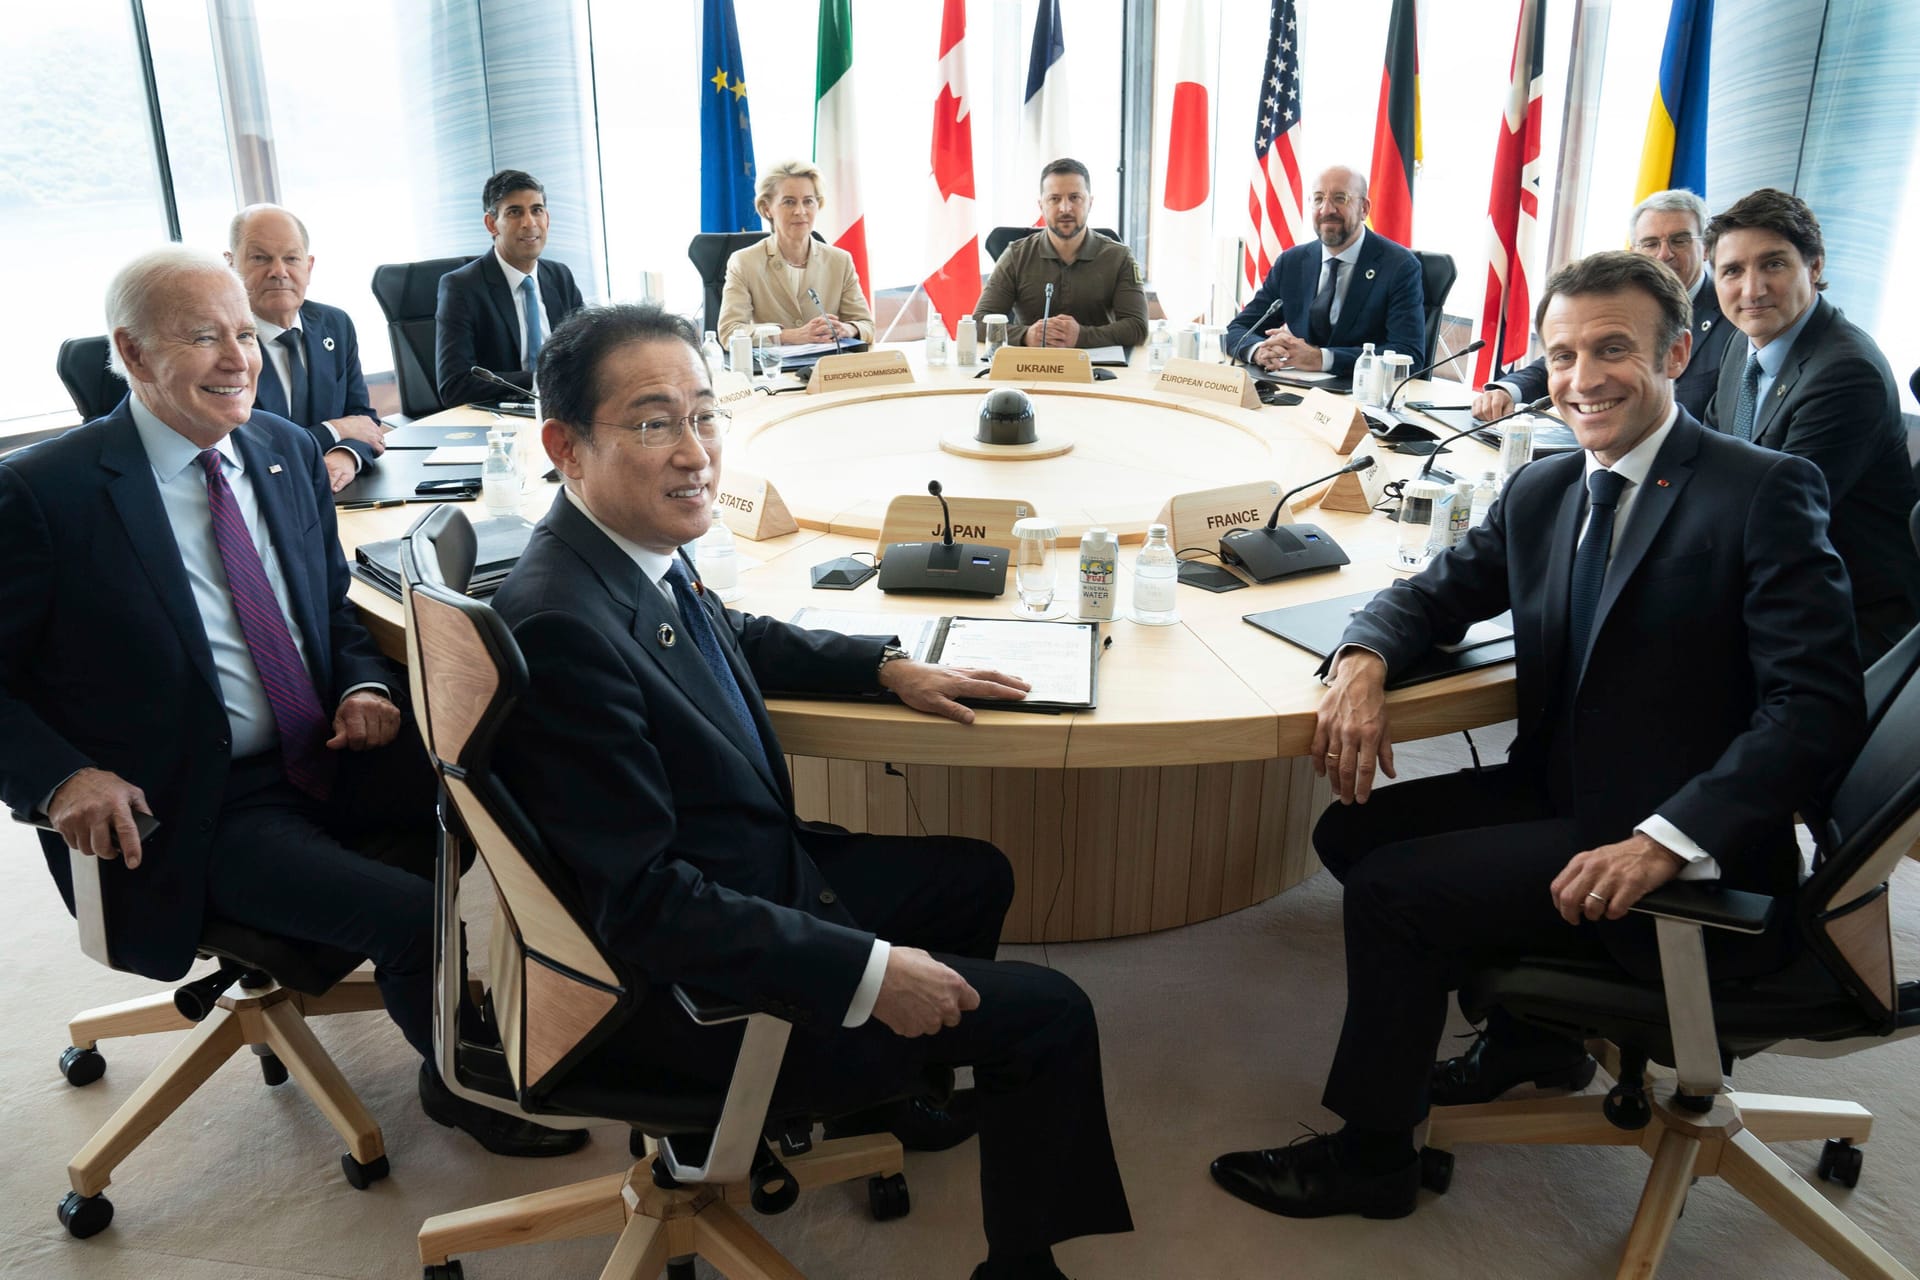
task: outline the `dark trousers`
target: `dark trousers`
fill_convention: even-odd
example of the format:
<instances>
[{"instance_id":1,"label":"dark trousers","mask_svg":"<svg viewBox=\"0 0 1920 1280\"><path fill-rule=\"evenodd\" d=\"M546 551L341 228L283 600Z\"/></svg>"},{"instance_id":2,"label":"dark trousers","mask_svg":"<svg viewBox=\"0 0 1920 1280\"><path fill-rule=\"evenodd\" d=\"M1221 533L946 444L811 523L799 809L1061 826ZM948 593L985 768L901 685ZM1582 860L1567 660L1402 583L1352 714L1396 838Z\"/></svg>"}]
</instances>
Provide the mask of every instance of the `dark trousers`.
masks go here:
<instances>
[{"instance_id":1,"label":"dark trousers","mask_svg":"<svg viewBox=\"0 0 1920 1280\"><path fill-rule=\"evenodd\" d=\"M1355 1126L1384 1130L1413 1127L1426 1116L1429 1075L1445 1025L1448 996L1477 966L1519 954L1603 957L1607 954L1595 925L1568 926L1553 906L1548 885L1579 849L1572 822L1554 816L1545 794L1503 766L1404 783L1377 791L1366 805L1330 807L1315 830L1316 850L1343 885L1348 1002L1340 1037L1322 1103Z\"/></svg>"},{"instance_id":2,"label":"dark trousers","mask_svg":"<svg viewBox=\"0 0 1920 1280\"><path fill-rule=\"evenodd\" d=\"M386 1009L409 1043L431 1061L433 872L435 847L434 784L421 742L408 728L389 746L368 752L343 753L332 797L321 804L285 782L276 752L235 761L211 846L206 903L211 913L265 932L333 947L371 959Z\"/></svg>"},{"instance_id":3,"label":"dark trousers","mask_svg":"<svg viewBox=\"0 0 1920 1280\"><path fill-rule=\"evenodd\" d=\"M1096 1022L1088 997L1071 979L1048 968L992 960L1014 885L1005 857L990 843L955 837L906 838L809 832L808 849L855 920L895 946L922 947L959 972L980 995L980 1006L937 1035L905 1039L874 1018L854 1029L815 1024L793 1029L776 1089L775 1105L828 1116L915 1091L930 1067L972 1066L978 1097L981 1190L985 1233L994 1254L1032 1252L1076 1236L1131 1230L1132 1224L1109 1135ZM738 1030L696 1028L665 998L645 1004L602 1054L631 1063L634 1070L657 1078L663 1062L676 1063L675 1074L708 1088L731 1068L740 1038Z\"/></svg>"}]
</instances>

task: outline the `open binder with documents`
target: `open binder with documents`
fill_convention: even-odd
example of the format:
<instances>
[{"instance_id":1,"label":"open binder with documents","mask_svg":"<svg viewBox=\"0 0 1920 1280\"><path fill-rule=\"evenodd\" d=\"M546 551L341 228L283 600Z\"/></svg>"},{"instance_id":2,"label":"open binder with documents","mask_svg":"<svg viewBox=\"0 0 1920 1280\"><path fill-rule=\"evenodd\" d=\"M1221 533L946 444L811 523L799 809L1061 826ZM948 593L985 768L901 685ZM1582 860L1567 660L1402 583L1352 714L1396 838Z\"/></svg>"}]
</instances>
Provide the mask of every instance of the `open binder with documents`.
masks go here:
<instances>
[{"instance_id":1,"label":"open binder with documents","mask_svg":"<svg viewBox=\"0 0 1920 1280\"><path fill-rule=\"evenodd\" d=\"M1047 622L1016 619L861 612L804 607L789 620L797 627L866 636L895 636L916 661L956 667L989 668L1027 681L1033 688L1024 701L962 698L958 700L975 708L1038 712L1090 710L1096 706L1100 628L1097 622ZM769 687L767 693L794 696Z\"/></svg>"}]
</instances>

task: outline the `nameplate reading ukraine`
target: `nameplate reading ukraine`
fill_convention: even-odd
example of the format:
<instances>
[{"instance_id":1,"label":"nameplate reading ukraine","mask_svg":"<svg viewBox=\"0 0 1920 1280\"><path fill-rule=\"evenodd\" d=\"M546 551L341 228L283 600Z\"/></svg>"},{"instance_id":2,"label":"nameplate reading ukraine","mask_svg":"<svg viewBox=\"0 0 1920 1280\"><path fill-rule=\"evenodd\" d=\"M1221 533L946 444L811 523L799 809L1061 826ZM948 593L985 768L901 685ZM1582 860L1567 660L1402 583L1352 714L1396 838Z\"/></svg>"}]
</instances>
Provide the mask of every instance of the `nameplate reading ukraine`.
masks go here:
<instances>
[{"instance_id":1,"label":"nameplate reading ukraine","mask_svg":"<svg viewBox=\"0 0 1920 1280\"><path fill-rule=\"evenodd\" d=\"M1154 389L1160 393L1186 396L1248 408L1258 408L1260 404L1256 388L1245 370L1236 367L1186 358L1170 359L1154 383Z\"/></svg>"},{"instance_id":2,"label":"nameplate reading ukraine","mask_svg":"<svg viewBox=\"0 0 1920 1280\"><path fill-rule=\"evenodd\" d=\"M990 367L989 381L1008 381L1090 383L1094 380L1090 358L1085 350L1070 348L1036 348L1021 346L1005 346L994 354Z\"/></svg>"},{"instance_id":3,"label":"nameplate reading ukraine","mask_svg":"<svg viewBox=\"0 0 1920 1280\"><path fill-rule=\"evenodd\" d=\"M809 394L912 383L914 379L903 351L885 350L822 356L806 386Z\"/></svg>"}]
</instances>

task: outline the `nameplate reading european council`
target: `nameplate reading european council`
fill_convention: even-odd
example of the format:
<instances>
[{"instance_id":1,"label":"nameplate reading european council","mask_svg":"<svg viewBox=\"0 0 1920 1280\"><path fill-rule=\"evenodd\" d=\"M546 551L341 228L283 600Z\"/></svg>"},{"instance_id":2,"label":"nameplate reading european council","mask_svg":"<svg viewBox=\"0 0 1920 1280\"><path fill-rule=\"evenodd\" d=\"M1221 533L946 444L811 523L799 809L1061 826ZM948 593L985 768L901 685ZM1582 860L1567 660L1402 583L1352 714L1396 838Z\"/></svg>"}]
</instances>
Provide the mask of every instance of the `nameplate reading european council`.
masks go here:
<instances>
[{"instance_id":1,"label":"nameplate reading european council","mask_svg":"<svg viewBox=\"0 0 1920 1280\"><path fill-rule=\"evenodd\" d=\"M1255 386L1245 370L1231 366L1185 358L1170 359L1154 383L1154 389L1162 393L1187 396L1247 408L1258 408L1260 404Z\"/></svg>"}]
</instances>

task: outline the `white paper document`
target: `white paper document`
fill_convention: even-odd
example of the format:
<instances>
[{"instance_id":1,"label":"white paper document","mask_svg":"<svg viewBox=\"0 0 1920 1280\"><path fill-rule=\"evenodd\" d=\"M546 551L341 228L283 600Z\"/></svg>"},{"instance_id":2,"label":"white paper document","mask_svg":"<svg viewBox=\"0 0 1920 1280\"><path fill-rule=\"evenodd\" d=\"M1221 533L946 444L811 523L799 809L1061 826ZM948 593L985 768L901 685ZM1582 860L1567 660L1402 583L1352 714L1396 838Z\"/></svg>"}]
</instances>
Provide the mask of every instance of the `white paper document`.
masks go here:
<instances>
[{"instance_id":1,"label":"white paper document","mask_svg":"<svg viewBox=\"0 0 1920 1280\"><path fill-rule=\"evenodd\" d=\"M882 636L899 635L901 646L917 661L928 661L928 654L937 637L942 618L931 615L901 614L802 607L790 620L792 624L806 629L831 631L846 635Z\"/></svg>"},{"instance_id":2,"label":"white paper document","mask_svg":"<svg viewBox=\"0 0 1920 1280\"><path fill-rule=\"evenodd\" d=\"M422 462L423 466L456 465L480 465L485 463L488 450L487 445L458 446L444 445L432 450Z\"/></svg>"},{"instance_id":3,"label":"white paper document","mask_svg":"<svg viewBox=\"0 0 1920 1280\"><path fill-rule=\"evenodd\" d=\"M942 666L988 668L1030 683L1029 701L1085 705L1092 700L1093 664L1091 658L1097 625L1089 623L1054 623L957 617L950 620L938 658Z\"/></svg>"}]
</instances>

